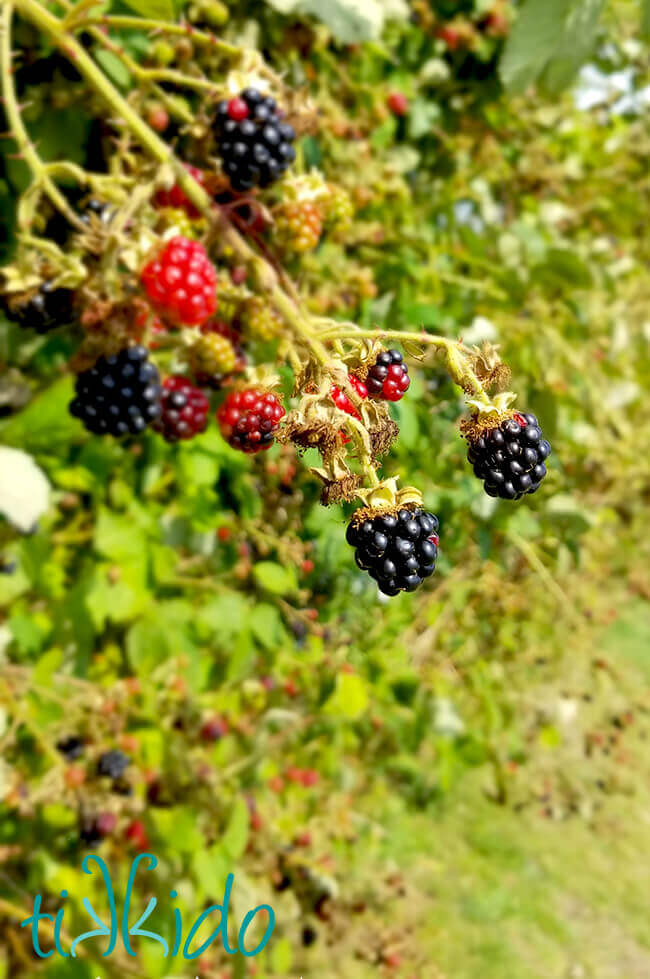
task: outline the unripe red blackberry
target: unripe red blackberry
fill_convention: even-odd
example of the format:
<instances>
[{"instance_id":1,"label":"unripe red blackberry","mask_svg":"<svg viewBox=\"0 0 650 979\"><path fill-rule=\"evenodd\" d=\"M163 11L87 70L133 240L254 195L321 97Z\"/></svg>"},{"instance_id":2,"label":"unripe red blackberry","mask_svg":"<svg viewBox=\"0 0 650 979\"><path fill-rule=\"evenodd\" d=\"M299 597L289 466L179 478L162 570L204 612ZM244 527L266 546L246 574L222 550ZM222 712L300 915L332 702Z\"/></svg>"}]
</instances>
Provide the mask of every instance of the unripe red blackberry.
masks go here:
<instances>
[{"instance_id":1,"label":"unripe red blackberry","mask_svg":"<svg viewBox=\"0 0 650 979\"><path fill-rule=\"evenodd\" d=\"M215 127L219 153L222 159L224 171L235 191L249 191L255 186L266 187L280 177L295 158L295 152L292 144L295 139L295 133L292 127L282 119L275 100L253 88L248 88L234 98L220 102L217 108Z\"/></svg>"},{"instance_id":2,"label":"unripe red blackberry","mask_svg":"<svg viewBox=\"0 0 650 979\"><path fill-rule=\"evenodd\" d=\"M4 297L4 306L6 317L24 329L34 329L37 333L44 334L60 326L71 323L73 316L73 293L70 289L57 287L51 282L45 282L34 292Z\"/></svg>"},{"instance_id":3,"label":"unripe red blackberry","mask_svg":"<svg viewBox=\"0 0 650 979\"><path fill-rule=\"evenodd\" d=\"M397 402L404 396L410 385L410 379L407 366L403 361L403 355L396 349L389 349L379 354L374 365L369 369L366 380L366 384L369 396L374 398Z\"/></svg>"},{"instance_id":4,"label":"unripe red blackberry","mask_svg":"<svg viewBox=\"0 0 650 979\"><path fill-rule=\"evenodd\" d=\"M352 402L341 388L336 385L332 385L330 392L332 398L337 408L359 419L361 417L359 413ZM368 391L366 385L355 375L351 373L348 376L348 381L361 399L365 399L368 395Z\"/></svg>"},{"instance_id":5,"label":"unripe red blackberry","mask_svg":"<svg viewBox=\"0 0 650 979\"><path fill-rule=\"evenodd\" d=\"M274 440L274 434L281 419L285 414L285 410L277 396L271 392L265 392L259 389L252 388L231 392L219 409L217 416L223 436L230 445L246 453L254 453L269 449Z\"/></svg>"},{"instance_id":6,"label":"unripe red blackberry","mask_svg":"<svg viewBox=\"0 0 650 979\"><path fill-rule=\"evenodd\" d=\"M216 313L217 305L216 289L217 283L217 274L202 244L178 234L165 244L161 251L142 268L141 280L147 294L161 316L177 325L199 326Z\"/></svg>"},{"instance_id":7,"label":"unripe red blackberry","mask_svg":"<svg viewBox=\"0 0 650 979\"><path fill-rule=\"evenodd\" d=\"M551 451L550 443L543 437L535 415L515 413L490 428L480 428L474 434L470 427L466 434L469 443L468 460L473 466L475 475L483 480L486 493L491 496L511 500L517 500L536 491L547 472L545 461Z\"/></svg>"},{"instance_id":8,"label":"unripe red blackberry","mask_svg":"<svg viewBox=\"0 0 650 979\"><path fill-rule=\"evenodd\" d=\"M95 434L107 434L118 436L140 433L160 415L161 409L160 399L162 392L158 370L148 359L148 352L143 346L131 346L114 355L101 356L93 367L79 374L75 386L76 395L69 406L70 413L81 420L87 430Z\"/></svg>"},{"instance_id":9,"label":"unripe red blackberry","mask_svg":"<svg viewBox=\"0 0 650 979\"><path fill-rule=\"evenodd\" d=\"M434 572L438 549L438 519L420 507L403 508L398 511L367 509L355 513L346 531L346 541L355 548L355 558L358 566L369 573L384 594L391 596L397 595L401 591L413 591Z\"/></svg>"},{"instance_id":10,"label":"unripe red blackberry","mask_svg":"<svg viewBox=\"0 0 650 979\"><path fill-rule=\"evenodd\" d=\"M161 402L161 414L152 427L169 442L191 439L205 430L208 421L209 399L185 377L176 375L167 378L163 383L163 390Z\"/></svg>"},{"instance_id":11,"label":"unripe red blackberry","mask_svg":"<svg viewBox=\"0 0 650 979\"><path fill-rule=\"evenodd\" d=\"M330 393L336 407L359 420L361 420L361 416L352 402L342 389L335 385L331 386ZM361 399L365 399L369 395L366 386L355 374L348 374L348 381ZM350 436L343 430L341 429L340 436L344 444L350 441Z\"/></svg>"}]
</instances>

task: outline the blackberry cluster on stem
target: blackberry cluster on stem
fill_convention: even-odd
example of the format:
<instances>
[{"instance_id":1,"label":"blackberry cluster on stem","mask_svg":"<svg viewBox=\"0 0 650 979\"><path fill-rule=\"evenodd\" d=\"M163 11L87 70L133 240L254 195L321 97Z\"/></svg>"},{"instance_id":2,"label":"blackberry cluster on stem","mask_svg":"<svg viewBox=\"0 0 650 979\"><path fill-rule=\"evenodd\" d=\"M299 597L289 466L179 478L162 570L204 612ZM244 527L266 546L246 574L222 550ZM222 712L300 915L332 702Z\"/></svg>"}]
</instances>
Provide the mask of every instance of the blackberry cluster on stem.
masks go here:
<instances>
[{"instance_id":1,"label":"blackberry cluster on stem","mask_svg":"<svg viewBox=\"0 0 650 979\"><path fill-rule=\"evenodd\" d=\"M120 436L140 433L160 416L162 388L157 368L148 359L148 350L138 345L123 349L117 354L100 357L93 367L79 374L75 386L76 395L69 407L71 414L81 420L86 429L94 434Z\"/></svg>"},{"instance_id":2,"label":"blackberry cluster on stem","mask_svg":"<svg viewBox=\"0 0 650 979\"><path fill-rule=\"evenodd\" d=\"M4 300L5 311L7 318L22 328L35 330L37 333L44 334L60 326L68 324L73 320L73 292L69 289L55 286L53 282L45 281L37 291L13 298L9 297Z\"/></svg>"},{"instance_id":3,"label":"blackberry cluster on stem","mask_svg":"<svg viewBox=\"0 0 650 979\"><path fill-rule=\"evenodd\" d=\"M393 510L377 511L367 510L355 515L347 528L346 540L355 550L355 558L358 566L369 573L384 594L395 597L400 591L413 591L434 572L438 549L438 520L434 515L420 507L400 509L396 514Z\"/></svg>"},{"instance_id":4,"label":"blackberry cluster on stem","mask_svg":"<svg viewBox=\"0 0 650 979\"><path fill-rule=\"evenodd\" d=\"M536 416L530 413L522 414L516 412L499 424L481 431L474 437L468 434L469 447L468 460L473 466L475 475L484 481L484 489L489 496L510 500L519 500L522 496L536 492L547 472L544 460L548 457L551 451L550 443L543 437Z\"/></svg>"},{"instance_id":5,"label":"blackberry cluster on stem","mask_svg":"<svg viewBox=\"0 0 650 979\"><path fill-rule=\"evenodd\" d=\"M295 159L295 151L292 144L295 139L295 132L292 126L283 120L275 100L253 88L247 88L237 97L218 103L215 125L218 147L225 173L233 190L241 192L251 190L254 186L265 187L277 180Z\"/></svg>"}]
</instances>

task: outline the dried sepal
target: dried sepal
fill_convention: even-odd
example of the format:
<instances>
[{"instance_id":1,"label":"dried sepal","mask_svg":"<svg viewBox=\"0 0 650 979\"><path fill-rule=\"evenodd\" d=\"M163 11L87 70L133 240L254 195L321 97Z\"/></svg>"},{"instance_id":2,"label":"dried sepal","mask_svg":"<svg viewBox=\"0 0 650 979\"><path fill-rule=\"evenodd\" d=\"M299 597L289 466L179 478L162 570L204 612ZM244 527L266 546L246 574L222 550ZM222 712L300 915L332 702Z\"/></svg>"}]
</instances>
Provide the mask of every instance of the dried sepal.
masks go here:
<instances>
[{"instance_id":1,"label":"dried sepal","mask_svg":"<svg viewBox=\"0 0 650 979\"><path fill-rule=\"evenodd\" d=\"M474 346L470 355L473 371L487 390L494 388L498 391L503 391L512 378L510 368L502 362L498 352L498 347L486 341L481 347Z\"/></svg>"}]
</instances>

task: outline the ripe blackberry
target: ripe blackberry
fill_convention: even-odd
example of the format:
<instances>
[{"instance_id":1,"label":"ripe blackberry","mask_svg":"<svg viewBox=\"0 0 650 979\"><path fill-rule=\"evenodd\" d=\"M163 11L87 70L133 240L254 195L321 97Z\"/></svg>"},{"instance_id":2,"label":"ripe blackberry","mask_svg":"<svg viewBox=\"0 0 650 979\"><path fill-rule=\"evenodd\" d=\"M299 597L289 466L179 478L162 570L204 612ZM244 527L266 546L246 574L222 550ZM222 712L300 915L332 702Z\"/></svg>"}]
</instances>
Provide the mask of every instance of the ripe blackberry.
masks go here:
<instances>
[{"instance_id":1,"label":"ripe blackberry","mask_svg":"<svg viewBox=\"0 0 650 979\"><path fill-rule=\"evenodd\" d=\"M100 357L93 367L79 374L75 386L76 396L71 402L69 408L71 414L81 420L87 430L95 434L110 434L116 436L140 433L161 414L160 400L162 392L158 370L148 359L148 352L143 346L133 346L121 350L118 354Z\"/></svg>"},{"instance_id":2,"label":"ripe blackberry","mask_svg":"<svg viewBox=\"0 0 650 979\"><path fill-rule=\"evenodd\" d=\"M77 736L69 736L59 740L56 744L56 748L64 757L68 761L73 761L80 757L83 753L84 747L84 743L82 739Z\"/></svg>"},{"instance_id":3,"label":"ripe blackberry","mask_svg":"<svg viewBox=\"0 0 650 979\"><path fill-rule=\"evenodd\" d=\"M274 99L253 88L247 88L238 97L218 103L215 122L216 136L224 171L234 191L249 191L255 186L265 187L279 178L295 158L295 151L292 144L295 139L295 133L291 125L284 121Z\"/></svg>"},{"instance_id":4,"label":"ripe blackberry","mask_svg":"<svg viewBox=\"0 0 650 979\"><path fill-rule=\"evenodd\" d=\"M275 227L278 243L288 251L297 254L301 254L315 249L319 242L323 229L323 213L321 207L312 201L294 201L284 203L278 206L274 212L275 220Z\"/></svg>"},{"instance_id":5,"label":"ripe blackberry","mask_svg":"<svg viewBox=\"0 0 650 979\"><path fill-rule=\"evenodd\" d=\"M354 515L347 529L346 540L354 548L357 565L374 579L383 593L390 596L397 595L399 591L413 591L434 572L438 549L438 520L434 515L418 507L409 509L403 508L396 513L392 511L363 510Z\"/></svg>"},{"instance_id":6,"label":"ripe blackberry","mask_svg":"<svg viewBox=\"0 0 650 979\"><path fill-rule=\"evenodd\" d=\"M547 471L544 461L551 452L550 443L543 438L535 415L515 413L494 427L483 431L475 438L471 438L471 429L467 436L469 441L468 460L473 465L475 475L484 481L484 489L489 496L512 500L518 500L524 495L533 493L537 490Z\"/></svg>"},{"instance_id":7,"label":"ripe blackberry","mask_svg":"<svg viewBox=\"0 0 650 979\"><path fill-rule=\"evenodd\" d=\"M368 372L366 383L369 396L376 398L396 402L404 396L410 385L410 379L407 366L403 362L403 355L397 349L390 349L379 354L374 365Z\"/></svg>"},{"instance_id":8,"label":"ripe blackberry","mask_svg":"<svg viewBox=\"0 0 650 979\"><path fill-rule=\"evenodd\" d=\"M98 759L97 771L99 775L109 777L114 780L120 779L130 764L130 759L120 750L115 749L104 753Z\"/></svg>"},{"instance_id":9,"label":"ripe blackberry","mask_svg":"<svg viewBox=\"0 0 650 979\"><path fill-rule=\"evenodd\" d=\"M252 388L231 392L219 409L217 416L223 436L233 448L237 448L246 453L254 453L268 449L274 441L274 435L280 420L285 414L284 408L275 394Z\"/></svg>"},{"instance_id":10,"label":"ripe blackberry","mask_svg":"<svg viewBox=\"0 0 650 979\"><path fill-rule=\"evenodd\" d=\"M114 209L109 203L96 198L90 198L85 204L81 219L84 223L90 226L95 222L101 224L108 224L112 218L114 213Z\"/></svg>"},{"instance_id":11,"label":"ripe blackberry","mask_svg":"<svg viewBox=\"0 0 650 979\"><path fill-rule=\"evenodd\" d=\"M69 289L57 287L51 282L44 282L36 292L3 297L6 317L22 328L32 329L40 334L44 334L60 326L68 324L73 320L73 292Z\"/></svg>"},{"instance_id":12,"label":"ripe blackberry","mask_svg":"<svg viewBox=\"0 0 650 979\"><path fill-rule=\"evenodd\" d=\"M184 376L175 375L164 379L161 403L161 413L152 426L169 442L189 439L204 431L207 426L209 406L209 399Z\"/></svg>"},{"instance_id":13,"label":"ripe blackberry","mask_svg":"<svg viewBox=\"0 0 650 979\"><path fill-rule=\"evenodd\" d=\"M217 307L216 287L217 274L202 244L179 234L171 239L155 257L142 268L141 279L147 294L159 313L176 325L198 326L215 314Z\"/></svg>"}]
</instances>

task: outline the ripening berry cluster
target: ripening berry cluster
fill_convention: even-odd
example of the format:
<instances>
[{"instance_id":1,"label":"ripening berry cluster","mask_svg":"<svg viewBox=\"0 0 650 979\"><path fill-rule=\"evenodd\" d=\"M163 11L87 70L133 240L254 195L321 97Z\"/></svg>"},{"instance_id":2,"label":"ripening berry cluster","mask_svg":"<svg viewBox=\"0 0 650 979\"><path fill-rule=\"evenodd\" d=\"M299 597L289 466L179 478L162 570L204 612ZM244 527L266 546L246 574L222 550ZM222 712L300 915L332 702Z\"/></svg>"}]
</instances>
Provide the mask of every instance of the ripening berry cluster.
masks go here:
<instances>
[{"instance_id":1,"label":"ripening berry cluster","mask_svg":"<svg viewBox=\"0 0 650 979\"><path fill-rule=\"evenodd\" d=\"M172 186L158 189L151 201L158 214L156 227L160 236L126 290L133 304L133 333L117 333L117 343L77 376L70 411L90 433L120 438L138 435L150 428L171 443L188 440L204 432L213 413L224 438L232 448L248 454L264 452L273 445L286 412L279 394L260 385L236 382L245 365L242 330L251 341L266 343L281 337L284 323L276 308L244 287L249 270L243 266L231 269L228 282L221 278L200 238L208 223L192 199L191 180L200 186L206 198L223 202L210 174L188 164ZM350 216L350 200L329 185L319 199L283 200L269 213L255 201L255 192L279 179L294 159L295 131L273 98L250 87L217 105L213 128L215 147L230 188L225 197L237 200L239 221L247 209L252 219L244 223L252 237L271 227L280 249L296 255L317 247L324 229L344 225ZM386 596L414 590L434 572L438 551L438 520L417 503L399 504L368 507L354 515L346 533L360 569L366 570ZM512 501L537 491L546 473L546 460L551 450L534 415L508 411L473 418L465 433L469 443L468 458L488 495ZM328 389L340 445L349 441L359 423L376 411L371 402L399 402L409 390L410 376L401 351L387 348ZM77 295L50 277L37 289L5 298L6 315L19 325L44 333L75 319ZM105 234L115 213L110 205L93 199L87 203L82 219L89 236ZM163 377L151 354L167 344L181 351L180 364L165 358L170 373ZM408 111L408 105L394 98L392 108L397 115ZM106 774L113 777L112 759L102 761ZM214 393L224 387L230 388L215 406ZM227 299L219 311L219 292Z\"/></svg>"}]
</instances>

